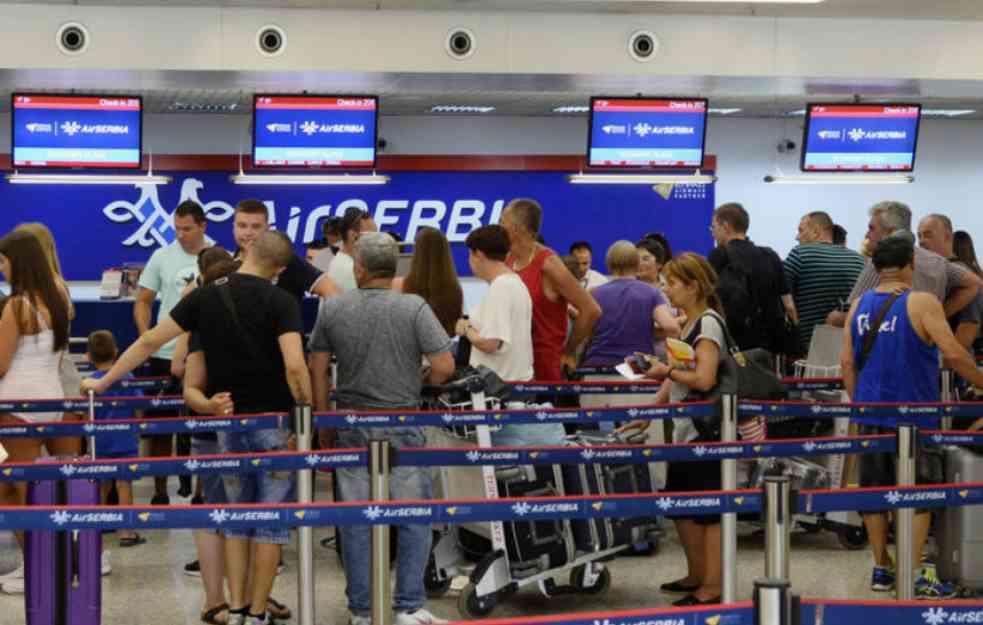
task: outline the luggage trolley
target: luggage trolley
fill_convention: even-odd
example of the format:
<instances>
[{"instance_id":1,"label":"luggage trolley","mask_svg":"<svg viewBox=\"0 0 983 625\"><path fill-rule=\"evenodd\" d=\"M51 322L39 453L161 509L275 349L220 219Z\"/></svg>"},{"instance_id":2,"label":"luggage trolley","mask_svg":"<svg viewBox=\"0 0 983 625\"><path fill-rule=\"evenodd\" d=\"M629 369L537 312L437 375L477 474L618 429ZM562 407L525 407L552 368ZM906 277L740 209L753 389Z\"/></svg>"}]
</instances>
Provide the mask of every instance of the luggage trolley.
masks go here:
<instances>
[{"instance_id":1,"label":"luggage trolley","mask_svg":"<svg viewBox=\"0 0 983 625\"><path fill-rule=\"evenodd\" d=\"M614 545L610 539L613 534L607 522L607 539L601 536L606 523L590 521L579 532L589 532L591 544L576 540L573 524L568 520L473 523L435 527L434 547L424 576L429 597L441 597L447 592L454 577L466 573L469 553L479 556L458 599L458 610L464 618L479 618L489 615L500 602L523 587L535 586L547 597L570 593L599 594L607 590L611 581L610 572L602 563L631 548L632 542ZM558 465L540 465L492 466L478 467L441 467L436 469L437 496L449 499L472 498L480 491L489 499L499 498L502 486L506 492L501 496L562 496L566 494L564 468ZM477 375L425 390L434 408L453 411L493 409L503 405L506 393L486 395L486 386ZM428 435L428 445L439 447L492 449L491 426L479 425L474 427L432 428ZM658 527L633 527L633 537L638 540L651 539L660 531ZM468 534L488 542L482 554L464 544ZM568 584L557 584L556 578L568 576ZM532 557L519 557L524 551L533 551ZM514 401L508 408L527 407ZM581 475L588 468L581 464Z\"/></svg>"}]
</instances>

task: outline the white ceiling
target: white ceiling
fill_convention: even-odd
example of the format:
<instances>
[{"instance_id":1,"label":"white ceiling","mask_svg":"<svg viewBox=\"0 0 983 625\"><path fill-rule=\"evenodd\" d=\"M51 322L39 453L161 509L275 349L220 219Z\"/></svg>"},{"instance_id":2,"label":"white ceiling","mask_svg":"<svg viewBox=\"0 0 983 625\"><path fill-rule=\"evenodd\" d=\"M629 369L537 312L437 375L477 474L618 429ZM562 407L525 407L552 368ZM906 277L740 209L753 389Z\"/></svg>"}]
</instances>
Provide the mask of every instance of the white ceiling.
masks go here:
<instances>
[{"instance_id":1,"label":"white ceiling","mask_svg":"<svg viewBox=\"0 0 983 625\"><path fill-rule=\"evenodd\" d=\"M626 13L744 15L802 17L871 17L958 20L983 20L983 0L832 0L810 5L791 5L736 2L659 2L648 0L36 0L32 2L21 0L0 0L0 4L136 6L192 6L253 7L299 9L362 9L486 11L506 10L513 11L609 12Z\"/></svg>"}]
</instances>

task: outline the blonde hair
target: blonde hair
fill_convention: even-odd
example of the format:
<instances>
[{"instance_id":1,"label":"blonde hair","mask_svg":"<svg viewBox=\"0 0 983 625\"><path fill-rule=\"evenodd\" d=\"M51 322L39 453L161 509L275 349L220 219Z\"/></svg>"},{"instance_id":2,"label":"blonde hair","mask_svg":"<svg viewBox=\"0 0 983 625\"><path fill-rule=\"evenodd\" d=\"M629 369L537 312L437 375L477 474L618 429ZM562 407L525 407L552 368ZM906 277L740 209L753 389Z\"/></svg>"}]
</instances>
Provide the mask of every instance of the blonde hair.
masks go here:
<instances>
[{"instance_id":1,"label":"blonde hair","mask_svg":"<svg viewBox=\"0 0 983 625\"><path fill-rule=\"evenodd\" d=\"M35 237L39 242L46 258L52 271L58 278L62 278L62 273L55 243L52 233L43 223L37 222L27 222L18 225L14 230L27 233Z\"/></svg>"},{"instance_id":2,"label":"blonde hair","mask_svg":"<svg viewBox=\"0 0 983 625\"><path fill-rule=\"evenodd\" d=\"M706 301L708 306L723 316L723 308L716 290L718 279L716 272L704 257L690 252L686 252L675 257L667 263L663 269L664 275L686 285L696 285L699 299Z\"/></svg>"},{"instance_id":3,"label":"blonde hair","mask_svg":"<svg viewBox=\"0 0 983 625\"><path fill-rule=\"evenodd\" d=\"M609 271L614 274L634 273L638 271L639 265L639 252L635 245L629 241L625 240L618 240L608 248L605 259L605 263Z\"/></svg>"}]
</instances>

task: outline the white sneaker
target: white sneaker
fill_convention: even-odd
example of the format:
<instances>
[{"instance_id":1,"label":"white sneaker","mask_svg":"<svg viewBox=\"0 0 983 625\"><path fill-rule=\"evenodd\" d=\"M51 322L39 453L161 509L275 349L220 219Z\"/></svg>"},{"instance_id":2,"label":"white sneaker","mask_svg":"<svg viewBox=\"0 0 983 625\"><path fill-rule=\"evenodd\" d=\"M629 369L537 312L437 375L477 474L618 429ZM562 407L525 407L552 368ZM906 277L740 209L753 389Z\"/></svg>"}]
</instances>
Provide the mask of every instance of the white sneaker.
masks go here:
<instances>
[{"instance_id":1,"label":"white sneaker","mask_svg":"<svg viewBox=\"0 0 983 625\"><path fill-rule=\"evenodd\" d=\"M22 563L19 567L12 571L0 576L0 583L13 579L19 579L23 580L25 572L24 569L24 564Z\"/></svg>"},{"instance_id":2,"label":"white sneaker","mask_svg":"<svg viewBox=\"0 0 983 625\"><path fill-rule=\"evenodd\" d=\"M448 625L449 621L437 617L425 609L421 608L412 613L402 612L396 612L394 625Z\"/></svg>"},{"instance_id":3,"label":"white sneaker","mask_svg":"<svg viewBox=\"0 0 983 625\"><path fill-rule=\"evenodd\" d=\"M111 552L107 550L103 550L101 558L101 576L106 576L111 574L112 570L111 564L110 557Z\"/></svg>"},{"instance_id":4,"label":"white sneaker","mask_svg":"<svg viewBox=\"0 0 983 625\"><path fill-rule=\"evenodd\" d=\"M372 625L372 621L370 616L359 616L350 613L349 618L348 625Z\"/></svg>"},{"instance_id":5,"label":"white sneaker","mask_svg":"<svg viewBox=\"0 0 983 625\"><path fill-rule=\"evenodd\" d=\"M2 585L0 585L0 589L3 593L11 595L20 595L24 594L24 585L25 583L23 578L10 578L2 581Z\"/></svg>"}]
</instances>

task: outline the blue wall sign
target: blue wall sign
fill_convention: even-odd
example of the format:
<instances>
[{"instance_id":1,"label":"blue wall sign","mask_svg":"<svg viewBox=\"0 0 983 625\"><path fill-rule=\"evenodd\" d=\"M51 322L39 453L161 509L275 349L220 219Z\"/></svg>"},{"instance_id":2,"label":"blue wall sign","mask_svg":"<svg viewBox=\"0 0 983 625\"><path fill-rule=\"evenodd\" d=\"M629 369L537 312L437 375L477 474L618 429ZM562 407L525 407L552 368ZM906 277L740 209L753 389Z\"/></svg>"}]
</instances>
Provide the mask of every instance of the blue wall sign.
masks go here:
<instances>
[{"instance_id":1,"label":"blue wall sign","mask_svg":"<svg viewBox=\"0 0 983 625\"><path fill-rule=\"evenodd\" d=\"M603 260L607 247L617 239L636 240L649 231L665 232L675 250L707 253L713 244L708 230L714 203L713 185L571 185L563 172L394 172L388 185L359 187L239 186L230 183L228 172L181 172L175 172L169 185L103 186L57 186L0 184L0 233L28 220L47 223L55 236L67 280L99 280L104 269L124 263L145 263L154 250L174 239L172 209L188 198L203 204L208 220L207 235L221 245L232 248L232 216L236 202L246 198L258 198L267 204L273 226L286 232L301 253L305 244L320 237L322 221L355 206L371 212L380 229L393 230L410 241L422 226L439 227L450 239L459 273L470 276L464 239L472 229L498 220L505 205L515 197L535 198L544 208L543 234L548 244L562 254L573 240L589 240L595 251L594 269L604 271Z\"/></svg>"}]
</instances>

